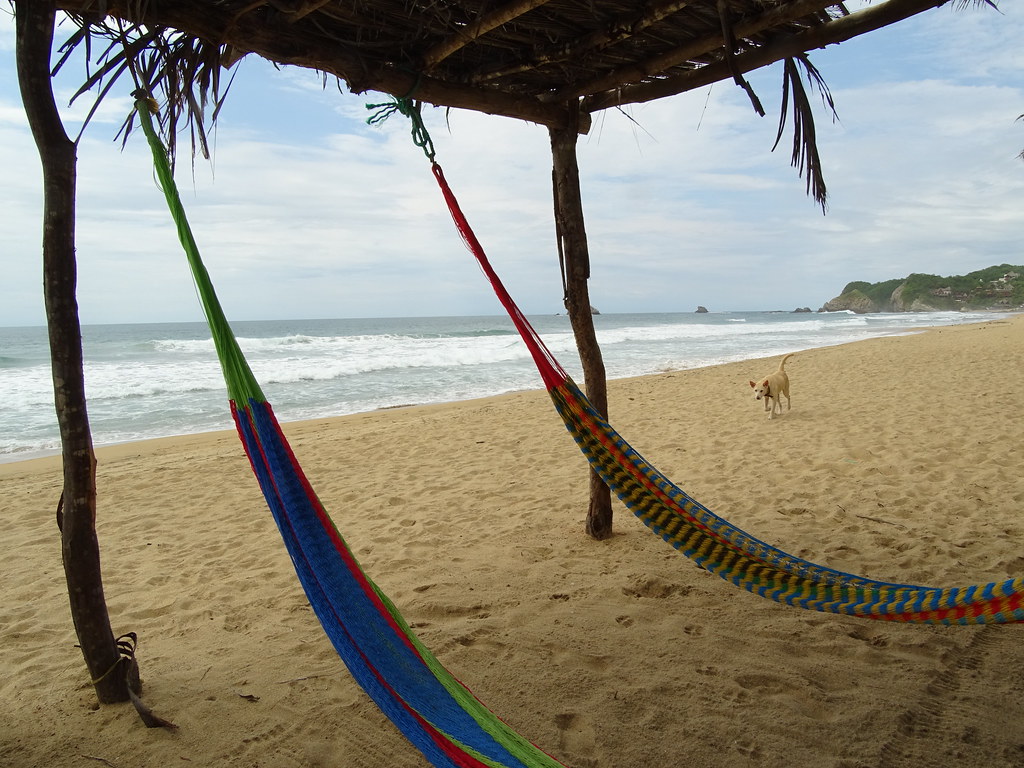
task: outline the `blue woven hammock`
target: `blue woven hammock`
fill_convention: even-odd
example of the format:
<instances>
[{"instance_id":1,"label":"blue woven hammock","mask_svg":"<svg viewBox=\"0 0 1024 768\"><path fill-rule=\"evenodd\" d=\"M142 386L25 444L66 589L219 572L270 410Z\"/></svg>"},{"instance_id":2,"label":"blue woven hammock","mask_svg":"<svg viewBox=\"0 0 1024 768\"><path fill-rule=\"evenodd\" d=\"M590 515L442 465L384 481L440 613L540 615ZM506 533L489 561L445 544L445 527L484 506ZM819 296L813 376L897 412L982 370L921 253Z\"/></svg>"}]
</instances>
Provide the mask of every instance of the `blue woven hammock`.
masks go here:
<instances>
[{"instance_id":1,"label":"blue woven hammock","mask_svg":"<svg viewBox=\"0 0 1024 768\"><path fill-rule=\"evenodd\" d=\"M136 104L153 156L155 169L177 227L220 358L235 422L246 452L308 598L329 639L355 679L406 737L438 768L556 768L560 763L526 740L493 714L420 643L394 606L363 571L326 512L296 460L226 320L200 256L178 194L164 148L155 133L145 100Z\"/></svg>"}]
</instances>

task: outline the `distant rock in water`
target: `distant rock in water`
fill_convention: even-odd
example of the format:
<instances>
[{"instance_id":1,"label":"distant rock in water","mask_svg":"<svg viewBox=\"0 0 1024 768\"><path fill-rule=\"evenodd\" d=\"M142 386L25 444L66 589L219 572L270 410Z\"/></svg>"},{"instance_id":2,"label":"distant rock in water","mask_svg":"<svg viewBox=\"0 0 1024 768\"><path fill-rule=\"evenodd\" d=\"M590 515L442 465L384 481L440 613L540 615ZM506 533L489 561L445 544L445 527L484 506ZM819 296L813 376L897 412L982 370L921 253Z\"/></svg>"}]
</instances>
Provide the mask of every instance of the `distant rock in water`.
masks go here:
<instances>
[{"instance_id":1,"label":"distant rock in water","mask_svg":"<svg viewBox=\"0 0 1024 768\"><path fill-rule=\"evenodd\" d=\"M590 309L592 315L600 315L601 313L597 308L592 305L591 304Z\"/></svg>"},{"instance_id":2,"label":"distant rock in water","mask_svg":"<svg viewBox=\"0 0 1024 768\"><path fill-rule=\"evenodd\" d=\"M708 309L706 307L699 305L695 311L697 313L701 314L708 313Z\"/></svg>"},{"instance_id":3,"label":"distant rock in water","mask_svg":"<svg viewBox=\"0 0 1024 768\"><path fill-rule=\"evenodd\" d=\"M793 309L793 313L810 313L813 311L808 307L801 307L803 308L798 308L794 310Z\"/></svg>"}]
</instances>

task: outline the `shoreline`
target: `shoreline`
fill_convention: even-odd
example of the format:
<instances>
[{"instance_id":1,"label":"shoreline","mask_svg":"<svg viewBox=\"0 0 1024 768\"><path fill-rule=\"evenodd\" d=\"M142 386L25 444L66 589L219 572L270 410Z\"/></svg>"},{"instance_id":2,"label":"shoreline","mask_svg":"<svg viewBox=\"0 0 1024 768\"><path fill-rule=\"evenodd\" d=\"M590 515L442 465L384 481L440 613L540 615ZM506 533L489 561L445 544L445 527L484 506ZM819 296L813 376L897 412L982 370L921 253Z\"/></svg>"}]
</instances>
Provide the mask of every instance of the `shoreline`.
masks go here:
<instances>
[{"instance_id":1,"label":"shoreline","mask_svg":"<svg viewBox=\"0 0 1024 768\"><path fill-rule=\"evenodd\" d=\"M378 407L370 410L338 415L329 415L283 422L289 424L299 424L309 421L320 421L324 419L343 419L348 417L413 408L454 405L479 401L527 392L544 392L543 386L538 382L538 387L467 399L432 403L411 403ZM180 433L127 441L101 444L94 446L96 453L122 447L162 440L176 440L194 437L213 436L225 431L235 434L227 413L227 402L225 399L225 427L217 429ZM873 339L922 333L942 328L968 327L997 321L983 320L977 322L954 325L923 325L852 341L842 341L832 345L818 346L797 350L795 355L847 344L854 344ZM59 458L61 454L60 448L50 450L25 452L29 455L16 457L12 454L0 454L0 476L4 475L3 468L13 464ZM696 367L653 372L642 375L608 379L609 385L613 382L630 380L723 366L749 364L764 357L755 356L743 360ZM1000 310L984 310L994 315L1016 316L1024 314L1020 309Z\"/></svg>"},{"instance_id":2,"label":"shoreline","mask_svg":"<svg viewBox=\"0 0 1024 768\"><path fill-rule=\"evenodd\" d=\"M879 622L800 610L747 593L697 567L643 527L616 501L613 538L597 543L583 534L589 471L545 393L537 389L483 399L286 423L283 429L317 494L363 568L445 666L512 727L572 768L679 764L739 768L916 768L927 763L973 768L1016 764L1024 751L1024 655L1019 626L938 627ZM98 448L98 527L107 602L115 635L136 631L145 704L180 727L173 733L143 728L130 704L97 707L70 621L54 509L62 481L59 456L0 465L0 513L7 522L9 556L0 560L5 596L0 605L0 704L8 719L0 732L0 763L17 768L79 768L99 760L114 767L183 764L272 768L332 768L339 765L425 768L426 763L354 683L314 618L235 434L227 430ZM815 562L879 580L949 587L1024 577L1024 450L1015 439L1024 424L1015 388L1024 373L1024 316L811 349L788 360L794 407L769 421L747 382L775 368L776 358L609 381L610 420L635 449L700 502L761 540Z\"/></svg>"}]
</instances>

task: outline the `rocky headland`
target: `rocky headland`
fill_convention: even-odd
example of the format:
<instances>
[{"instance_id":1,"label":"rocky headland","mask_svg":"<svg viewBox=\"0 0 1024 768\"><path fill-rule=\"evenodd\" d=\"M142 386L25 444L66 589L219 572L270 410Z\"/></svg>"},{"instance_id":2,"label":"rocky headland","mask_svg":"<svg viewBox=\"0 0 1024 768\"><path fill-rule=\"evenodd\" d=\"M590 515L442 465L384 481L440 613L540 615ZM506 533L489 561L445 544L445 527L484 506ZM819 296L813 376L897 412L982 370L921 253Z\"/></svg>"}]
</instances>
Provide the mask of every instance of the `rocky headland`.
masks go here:
<instances>
[{"instance_id":1,"label":"rocky headland","mask_svg":"<svg viewBox=\"0 0 1024 768\"><path fill-rule=\"evenodd\" d=\"M879 312L915 312L999 309L1008 310L1024 306L1024 266L1003 264L957 276L941 276L915 273L906 277L875 283L857 281L849 283L838 296L826 302L819 311L851 311L859 314Z\"/></svg>"}]
</instances>

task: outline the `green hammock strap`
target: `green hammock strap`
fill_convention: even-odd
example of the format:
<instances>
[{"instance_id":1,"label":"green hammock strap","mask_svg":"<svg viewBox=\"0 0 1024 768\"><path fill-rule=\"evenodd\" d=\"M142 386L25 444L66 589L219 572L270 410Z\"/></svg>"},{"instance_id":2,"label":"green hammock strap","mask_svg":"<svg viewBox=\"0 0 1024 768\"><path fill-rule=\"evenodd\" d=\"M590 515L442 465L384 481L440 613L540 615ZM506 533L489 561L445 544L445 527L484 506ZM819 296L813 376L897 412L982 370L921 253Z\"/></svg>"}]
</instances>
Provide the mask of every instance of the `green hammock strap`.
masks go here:
<instances>
[{"instance_id":1,"label":"green hammock strap","mask_svg":"<svg viewBox=\"0 0 1024 768\"><path fill-rule=\"evenodd\" d=\"M226 382L229 398L242 408L251 400L266 402L263 393L240 349L216 295L211 279L202 261L175 184L167 152L157 135L152 118L152 108L148 99L139 97L134 104L153 156L154 168L176 226L179 239L185 251L199 297L210 328Z\"/></svg>"},{"instance_id":2,"label":"green hammock strap","mask_svg":"<svg viewBox=\"0 0 1024 768\"><path fill-rule=\"evenodd\" d=\"M367 124L374 125L382 123L397 112L409 118L412 124L411 132L414 144L422 149L429 160L434 162L435 152L432 140L421 117L421 102L413 101L410 97L418 87L418 81L408 96L402 97L392 97L392 101L382 103L365 105L367 109L378 110L367 119Z\"/></svg>"}]
</instances>

